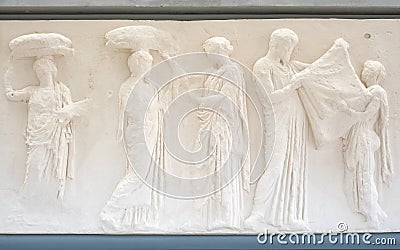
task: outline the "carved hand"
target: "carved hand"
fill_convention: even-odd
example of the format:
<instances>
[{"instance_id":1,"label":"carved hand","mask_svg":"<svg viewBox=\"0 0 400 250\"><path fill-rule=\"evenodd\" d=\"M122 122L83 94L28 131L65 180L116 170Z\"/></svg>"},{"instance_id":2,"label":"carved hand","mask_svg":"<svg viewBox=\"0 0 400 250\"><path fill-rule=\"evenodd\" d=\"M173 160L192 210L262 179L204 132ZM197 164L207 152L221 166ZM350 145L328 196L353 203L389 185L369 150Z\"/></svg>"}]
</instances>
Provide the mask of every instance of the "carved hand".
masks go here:
<instances>
[{"instance_id":1,"label":"carved hand","mask_svg":"<svg viewBox=\"0 0 400 250\"><path fill-rule=\"evenodd\" d=\"M349 107L347 103L343 100L342 101L338 103L338 109L355 118L360 121L365 119L366 115L364 112L359 112Z\"/></svg>"},{"instance_id":2,"label":"carved hand","mask_svg":"<svg viewBox=\"0 0 400 250\"><path fill-rule=\"evenodd\" d=\"M72 118L72 117L69 113L65 112L64 112L61 110L57 110L56 112L55 110L55 115L57 119L59 122L60 123L64 125L70 122Z\"/></svg>"},{"instance_id":3,"label":"carved hand","mask_svg":"<svg viewBox=\"0 0 400 250\"><path fill-rule=\"evenodd\" d=\"M291 80L290 83L291 81L290 87L291 85L291 88L295 90L301 87L302 87L302 78L297 75L294 75Z\"/></svg>"},{"instance_id":4,"label":"carved hand","mask_svg":"<svg viewBox=\"0 0 400 250\"><path fill-rule=\"evenodd\" d=\"M5 91L6 93L6 97L10 99L12 99L14 96L14 91L11 89L7 89L7 87Z\"/></svg>"},{"instance_id":5,"label":"carved hand","mask_svg":"<svg viewBox=\"0 0 400 250\"><path fill-rule=\"evenodd\" d=\"M7 70L4 77L4 85L5 91L8 97L9 92L11 94L13 91L13 89L9 79L10 79L10 69L7 69Z\"/></svg>"},{"instance_id":6,"label":"carved hand","mask_svg":"<svg viewBox=\"0 0 400 250\"><path fill-rule=\"evenodd\" d=\"M347 113L351 115L352 114L352 110L344 100L341 100L338 104L338 108L339 110Z\"/></svg>"},{"instance_id":7,"label":"carved hand","mask_svg":"<svg viewBox=\"0 0 400 250\"><path fill-rule=\"evenodd\" d=\"M345 112L356 119L356 120L361 121L366 121L371 118L372 113L368 111L366 112L361 112L354 110L350 108L344 110Z\"/></svg>"},{"instance_id":8,"label":"carved hand","mask_svg":"<svg viewBox=\"0 0 400 250\"><path fill-rule=\"evenodd\" d=\"M8 96L10 94L12 94L13 90L12 86L8 84L4 83L5 92L7 95Z\"/></svg>"},{"instance_id":9,"label":"carved hand","mask_svg":"<svg viewBox=\"0 0 400 250\"><path fill-rule=\"evenodd\" d=\"M335 40L335 45L339 46L343 46L342 47L347 49L349 48L349 44L342 38L339 38Z\"/></svg>"},{"instance_id":10,"label":"carved hand","mask_svg":"<svg viewBox=\"0 0 400 250\"><path fill-rule=\"evenodd\" d=\"M161 57L165 60L169 59L170 57L169 53L165 52L161 53L160 52Z\"/></svg>"}]
</instances>

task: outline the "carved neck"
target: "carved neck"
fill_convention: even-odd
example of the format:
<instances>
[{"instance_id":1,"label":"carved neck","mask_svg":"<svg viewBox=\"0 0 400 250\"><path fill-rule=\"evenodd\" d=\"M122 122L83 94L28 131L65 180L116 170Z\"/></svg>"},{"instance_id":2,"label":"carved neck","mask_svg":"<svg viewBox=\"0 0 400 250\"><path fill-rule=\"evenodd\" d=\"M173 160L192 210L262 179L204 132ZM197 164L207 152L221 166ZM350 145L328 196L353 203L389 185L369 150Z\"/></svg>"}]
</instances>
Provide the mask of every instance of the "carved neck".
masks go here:
<instances>
[{"instance_id":1,"label":"carved neck","mask_svg":"<svg viewBox=\"0 0 400 250\"><path fill-rule=\"evenodd\" d=\"M130 73L132 74L129 76L134 77L139 77L146 73L149 69L139 69L141 70L137 70Z\"/></svg>"},{"instance_id":2,"label":"carved neck","mask_svg":"<svg viewBox=\"0 0 400 250\"><path fill-rule=\"evenodd\" d=\"M270 60L274 62L283 66L287 66L290 60L290 55L282 55L285 53L283 53L278 50L274 49L270 49L267 54L266 57Z\"/></svg>"},{"instance_id":3,"label":"carved neck","mask_svg":"<svg viewBox=\"0 0 400 250\"><path fill-rule=\"evenodd\" d=\"M369 88L376 85L380 86L378 83L378 81L371 79L367 80L364 80L363 82L366 87Z\"/></svg>"},{"instance_id":4,"label":"carved neck","mask_svg":"<svg viewBox=\"0 0 400 250\"><path fill-rule=\"evenodd\" d=\"M220 67L224 65L229 64L231 62L230 58L226 55L222 56L224 57L219 57L217 61L217 66Z\"/></svg>"},{"instance_id":5,"label":"carved neck","mask_svg":"<svg viewBox=\"0 0 400 250\"><path fill-rule=\"evenodd\" d=\"M40 86L43 87L47 87L54 86L54 79L52 75L51 74L48 74L44 75L38 76Z\"/></svg>"}]
</instances>

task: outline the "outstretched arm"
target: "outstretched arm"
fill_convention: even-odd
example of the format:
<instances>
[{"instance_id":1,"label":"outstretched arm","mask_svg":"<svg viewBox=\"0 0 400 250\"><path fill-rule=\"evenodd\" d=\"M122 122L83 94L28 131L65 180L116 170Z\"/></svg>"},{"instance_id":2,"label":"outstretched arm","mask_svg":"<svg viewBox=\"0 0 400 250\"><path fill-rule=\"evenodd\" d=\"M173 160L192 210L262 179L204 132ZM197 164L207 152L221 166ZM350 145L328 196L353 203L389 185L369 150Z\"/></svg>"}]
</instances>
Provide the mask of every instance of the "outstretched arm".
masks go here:
<instances>
[{"instance_id":1,"label":"outstretched arm","mask_svg":"<svg viewBox=\"0 0 400 250\"><path fill-rule=\"evenodd\" d=\"M33 86L29 86L24 88L20 90L14 90L12 87L10 74L10 70L8 69L5 74L4 79L4 85L6 97L11 101L17 101L28 102L32 94L37 88L38 87Z\"/></svg>"},{"instance_id":2,"label":"outstretched arm","mask_svg":"<svg viewBox=\"0 0 400 250\"><path fill-rule=\"evenodd\" d=\"M283 101L287 99L287 96L291 94L298 89L301 85L301 81L294 81L286 86L280 89L274 89L271 72L267 67L260 65L256 64L254 68L253 72L256 76L261 82L264 86L265 89L269 94L271 101L273 104L282 102Z\"/></svg>"},{"instance_id":3,"label":"outstretched arm","mask_svg":"<svg viewBox=\"0 0 400 250\"><path fill-rule=\"evenodd\" d=\"M349 115L353 116L359 120L366 120L376 113L380 106L380 100L377 98L375 97L371 99L371 100L364 111L357 111L347 106L347 103L346 106L345 110Z\"/></svg>"}]
</instances>

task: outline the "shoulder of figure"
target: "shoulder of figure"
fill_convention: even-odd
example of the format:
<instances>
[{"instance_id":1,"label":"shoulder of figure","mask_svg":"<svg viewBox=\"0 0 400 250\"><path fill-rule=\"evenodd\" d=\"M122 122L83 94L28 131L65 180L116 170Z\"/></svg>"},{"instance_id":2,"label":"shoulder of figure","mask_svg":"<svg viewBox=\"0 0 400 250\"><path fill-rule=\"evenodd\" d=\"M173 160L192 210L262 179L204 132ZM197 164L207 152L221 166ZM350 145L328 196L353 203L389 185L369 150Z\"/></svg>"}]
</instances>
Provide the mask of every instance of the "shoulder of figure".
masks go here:
<instances>
[{"instance_id":1,"label":"shoulder of figure","mask_svg":"<svg viewBox=\"0 0 400 250\"><path fill-rule=\"evenodd\" d=\"M129 77L124 81L121 83L121 86L129 86L135 84L140 78L129 76L131 77Z\"/></svg>"},{"instance_id":2,"label":"shoulder of figure","mask_svg":"<svg viewBox=\"0 0 400 250\"><path fill-rule=\"evenodd\" d=\"M382 93L386 94L386 90L382 87L379 85L374 85L372 86L371 86L368 88L371 93Z\"/></svg>"},{"instance_id":3,"label":"shoulder of figure","mask_svg":"<svg viewBox=\"0 0 400 250\"><path fill-rule=\"evenodd\" d=\"M263 72L269 70L271 70L274 65L273 64L268 58L264 57L263 57L256 61L256 62L253 67L253 72L259 71Z\"/></svg>"},{"instance_id":4,"label":"shoulder of figure","mask_svg":"<svg viewBox=\"0 0 400 250\"><path fill-rule=\"evenodd\" d=\"M232 63L225 65L225 69L229 70L227 71L233 71L231 72L238 73L243 72L243 66L236 62L232 61Z\"/></svg>"},{"instance_id":5,"label":"shoulder of figure","mask_svg":"<svg viewBox=\"0 0 400 250\"><path fill-rule=\"evenodd\" d=\"M379 85L373 85L368 88L373 97L376 97L374 98L379 99L385 102L387 102L387 94L386 90Z\"/></svg>"},{"instance_id":6,"label":"shoulder of figure","mask_svg":"<svg viewBox=\"0 0 400 250\"><path fill-rule=\"evenodd\" d=\"M243 66L239 63L235 61L231 61L230 66L231 64L231 67L237 68L241 69L242 67Z\"/></svg>"}]
</instances>

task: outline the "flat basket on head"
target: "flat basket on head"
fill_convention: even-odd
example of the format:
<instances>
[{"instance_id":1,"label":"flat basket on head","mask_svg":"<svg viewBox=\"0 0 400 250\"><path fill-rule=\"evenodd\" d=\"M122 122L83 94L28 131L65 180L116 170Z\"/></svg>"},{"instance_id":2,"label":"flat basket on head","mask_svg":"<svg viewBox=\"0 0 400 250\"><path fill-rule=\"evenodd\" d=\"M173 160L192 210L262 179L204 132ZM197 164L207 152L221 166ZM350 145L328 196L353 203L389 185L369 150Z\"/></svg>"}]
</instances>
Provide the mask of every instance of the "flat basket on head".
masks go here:
<instances>
[{"instance_id":1,"label":"flat basket on head","mask_svg":"<svg viewBox=\"0 0 400 250\"><path fill-rule=\"evenodd\" d=\"M52 33L36 33L34 34L22 35L10 41L9 46L11 50L11 56L16 58L35 57L49 56L58 55L65 56L72 55L73 53L72 43L70 39L60 34Z\"/></svg>"}]
</instances>

